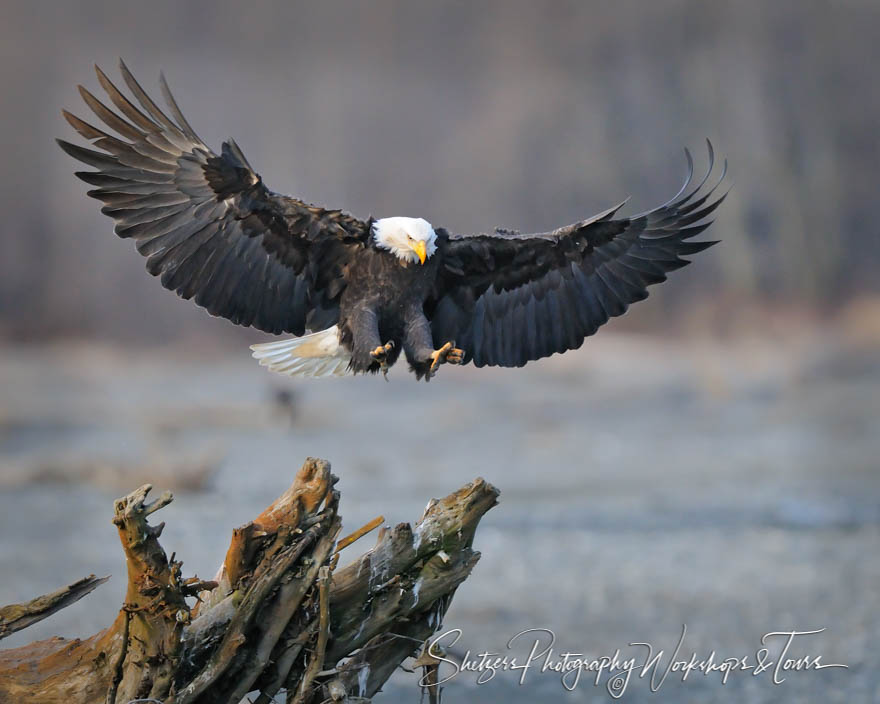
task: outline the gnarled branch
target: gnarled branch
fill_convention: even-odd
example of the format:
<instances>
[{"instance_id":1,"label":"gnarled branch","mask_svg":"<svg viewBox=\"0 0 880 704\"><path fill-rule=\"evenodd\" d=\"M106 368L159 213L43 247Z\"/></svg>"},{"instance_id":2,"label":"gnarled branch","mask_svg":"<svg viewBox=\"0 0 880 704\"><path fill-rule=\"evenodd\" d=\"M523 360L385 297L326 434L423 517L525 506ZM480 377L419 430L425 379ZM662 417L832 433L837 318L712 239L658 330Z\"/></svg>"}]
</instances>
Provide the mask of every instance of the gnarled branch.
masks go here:
<instances>
[{"instance_id":1,"label":"gnarled branch","mask_svg":"<svg viewBox=\"0 0 880 704\"><path fill-rule=\"evenodd\" d=\"M110 576L99 578L92 574L56 591L36 598L24 604L16 604L0 607L0 639L4 638L46 618L57 611L62 609L77 601L108 580Z\"/></svg>"}]
</instances>

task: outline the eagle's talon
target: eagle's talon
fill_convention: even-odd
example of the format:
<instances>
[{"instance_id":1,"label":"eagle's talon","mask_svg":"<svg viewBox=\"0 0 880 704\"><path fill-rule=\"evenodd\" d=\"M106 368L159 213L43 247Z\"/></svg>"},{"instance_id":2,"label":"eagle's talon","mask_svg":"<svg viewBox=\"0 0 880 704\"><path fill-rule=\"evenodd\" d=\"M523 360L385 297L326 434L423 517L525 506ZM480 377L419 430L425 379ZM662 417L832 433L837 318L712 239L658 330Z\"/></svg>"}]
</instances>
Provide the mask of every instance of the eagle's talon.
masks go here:
<instances>
[{"instance_id":1,"label":"eagle's talon","mask_svg":"<svg viewBox=\"0 0 880 704\"><path fill-rule=\"evenodd\" d=\"M371 352L372 359L380 365L380 370L387 381L387 376L389 367L388 362L388 356L393 349L395 345L393 341L390 341L377 347Z\"/></svg>"},{"instance_id":2,"label":"eagle's talon","mask_svg":"<svg viewBox=\"0 0 880 704\"><path fill-rule=\"evenodd\" d=\"M377 347L371 352L371 357L376 361L380 363L387 358L388 354L392 351L395 345L393 341L390 341Z\"/></svg>"},{"instance_id":3,"label":"eagle's talon","mask_svg":"<svg viewBox=\"0 0 880 704\"><path fill-rule=\"evenodd\" d=\"M441 364L445 363L456 364L461 364L463 357L463 350L454 347L454 342L447 342L440 348L434 351L431 355L431 365L426 376L428 379L435 374Z\"/></svg>"}]
</instances>

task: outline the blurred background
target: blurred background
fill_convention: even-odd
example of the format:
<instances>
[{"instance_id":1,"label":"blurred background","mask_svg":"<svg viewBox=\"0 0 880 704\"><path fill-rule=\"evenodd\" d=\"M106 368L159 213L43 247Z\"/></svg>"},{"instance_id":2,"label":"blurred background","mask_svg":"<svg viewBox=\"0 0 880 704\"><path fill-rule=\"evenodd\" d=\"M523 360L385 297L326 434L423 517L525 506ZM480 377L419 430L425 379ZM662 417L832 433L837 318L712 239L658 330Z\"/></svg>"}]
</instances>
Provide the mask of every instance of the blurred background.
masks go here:
<instances>
[{"instance_id":1,"label":"blurred background","mask_svg":"<svg viewBox=\"0 0 880 704\"><path fill-rule=\"evenodd\" d=\"M178 496L164 512L164 546L184 559L184 571L210 578L224 555L231 528L254 517L285 488L306 455L328 458L339 476L347 530L383 513L389 523L417 519L426 503L480 474L502 489L502 504L487 515L476 538L484 557L456 597L445 626L464 628L461 650L504 652L506 640L527 627L553 628L561 648L600 656L639 640L672 651L686 622L688 652L752 655L766 631L828 628L808 649L851 669L796 673L776 687L766 677L694 678L651 694L644 679L631 684L624 701L880 701L875 645L880 637L880 353L880 240L875 210L880 118L880 5L872 0L764 2L401 2L243 3L227 1L33 3L5 0L0 11L0 213L0 604L26 600L90 573L114 575L100 592L2 643L7 648L50 635L85 636L111 622L124 594L124 563L110 519L113 499L147 481ZM538 232L573 222L631 196L628 213L643 211L676 193L684 172L683 145L705 166L705 137L730 161L733 189L709 235L723 240L576 351L513 370L444 369L431 385L417 384L399 368L389 377L295 383L269 374L250 359L247 345L267 337L214 318L160 288L130 244L117 238L52 137L73 134L59 114L62 106L90 119L75 89L78 82L99 93L93 62L114 76L121 55L149 92L163 69L186 115L209 145L233 135L270 188L362 216L412 215L461 233L502 226ZM605 691L586 682L570 694L549 674L518 685L512 673L480 686L464 674L447 686L447 701L608 701ZM415 676L398 673L378 701L416 701Z\"/></svg>"}]
</instances>

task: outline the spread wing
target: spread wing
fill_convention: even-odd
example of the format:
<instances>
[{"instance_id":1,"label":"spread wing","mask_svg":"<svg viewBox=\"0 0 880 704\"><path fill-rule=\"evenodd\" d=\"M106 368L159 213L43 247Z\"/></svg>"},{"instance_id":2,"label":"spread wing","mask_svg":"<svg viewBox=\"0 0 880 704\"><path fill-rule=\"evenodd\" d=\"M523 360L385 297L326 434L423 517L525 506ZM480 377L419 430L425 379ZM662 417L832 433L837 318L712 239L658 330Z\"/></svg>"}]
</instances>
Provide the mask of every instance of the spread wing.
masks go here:
<instances>
[{"instance_id":1,"label":"spread wing","mask_svg":"<svg viewBox=\"0 0 880 704\"><path fill-rule=\"evenodd\" d=\"M688 177L678 194L660 207L637 216L614 219L622 204L586 220L546 233L524 235L507 231L476 235L449 235L443 247L443 264L434 295L425 306L436 345L452 340L476 366L516 366L560 352L577 348L606 321L625 312L629 304L647 297L647 286L664 281L668 272L690 263L682 257L702 251L716 242L691 240L710 225L705 219L721 204L726 194L713 199L713 194L726 174L726 161L716 185L701 195L714 166L714 152L709 142L709 169L700 184L685 194L693 177L693 161L687 149Z\"/></svg>"},{"instance_id":2,"label":"spread wing","mask_svg":"<svg viewBox=\"0 0 880 704\"><path fill-rule=\"evenodd\" d=\"M116 220L115 232L121 237L134 239L139 252L147 258L147 271L160 277L163 286L207 309L211 314L273 333L289 332L300 336L308 329L323 329L337 322L339 297L345 286L345 269L350 257L368 241L369 225L337 210L327 210L269 191L232 139L223 143L219 156L206 146L186 121L162 77L161 88L172 119L159 109L120 60L122 76L141 108L135 107L96 66L98 79L118 112L113 111L80 85L81 97L96 116L119 136L113 136L64 111L64 116L76 130L102 152L57 140L64 151L98 171L76 173L79 178L96 187L88 193L105 204L101 211Z\"/></svg>"}]
</instances>

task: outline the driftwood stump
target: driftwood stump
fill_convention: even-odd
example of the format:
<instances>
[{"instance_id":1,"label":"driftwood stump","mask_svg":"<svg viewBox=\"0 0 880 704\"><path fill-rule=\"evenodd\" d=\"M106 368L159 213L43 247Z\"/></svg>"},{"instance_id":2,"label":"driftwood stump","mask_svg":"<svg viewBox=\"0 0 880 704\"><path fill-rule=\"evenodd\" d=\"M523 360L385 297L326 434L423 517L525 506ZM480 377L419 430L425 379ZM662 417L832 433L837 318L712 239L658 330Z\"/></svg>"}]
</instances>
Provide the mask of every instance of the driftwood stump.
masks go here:
<instances>
[{"instance_id":1,"label":"driftwood stump","mask_svg":"<svg viewBox=\"0 0 880 704\"><path fill-rule=\"evenodd\" d=\"M227 554L214 581L182 578L182 562L167 556L158 541L164 524L150 525L146 518L172 501L169 492L148 503L149 484L114 502L114 519L129 568L126 598L114 623L86 640L55 638L0 652L0 704L121 704L139 699L172 704L238 704L247 693L258 692L255 702L267 704L282 690L288 702L366 701L376 693L395 669L438 629L455 590L468 575L480 556L470 548L479 519L497 502L498 491L480 478L441 500L432 500L414 528L407 524L381 529L376 546L346 567L336 570L341 549L382 523L381 517L344 539L337 540L341 525L335 479L327 462L310 458L304 463L291 487L255 520L234 530ZM92 576L26 604L0 608L0 639L83 597L105 580Z\"/></svg>"}]
</instances>

